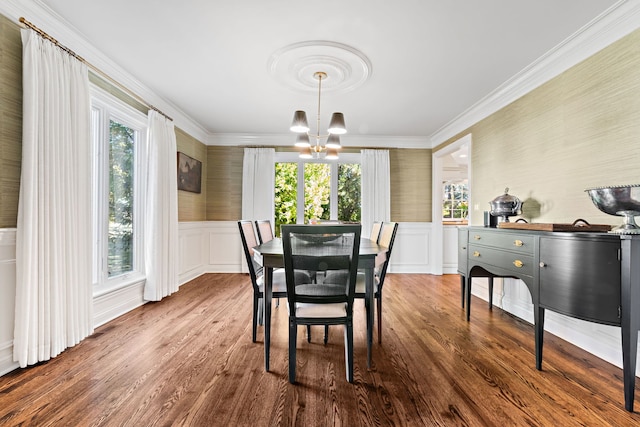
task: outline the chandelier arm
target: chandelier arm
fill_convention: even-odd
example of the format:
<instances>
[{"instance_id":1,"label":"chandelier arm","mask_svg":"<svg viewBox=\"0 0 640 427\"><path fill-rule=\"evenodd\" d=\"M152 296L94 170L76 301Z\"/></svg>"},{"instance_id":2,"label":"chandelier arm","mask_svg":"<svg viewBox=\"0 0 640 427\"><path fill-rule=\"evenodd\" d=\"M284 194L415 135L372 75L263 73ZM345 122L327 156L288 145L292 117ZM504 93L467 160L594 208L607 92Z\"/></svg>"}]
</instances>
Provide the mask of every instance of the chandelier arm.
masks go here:
<instances>
[{"instance_id":1,"label":"chandelier arm","mask_svg":"<svg viewBox=\"0 0 640 427\"><path fill-rule=\"evenodd\" d=\"M316 158L319 158L320 153L326 150L328 157L330 153L332 159L337 158L336 147L331 146L331 149L325 145L320 144L321 139L329 138L333 135L330 131L325 135L320 135L321 107L321 95L322 79L328 75L325 72L319 71L314 73L314 77L318 79L318 100L316 133L313 136L309 130L305 132L308 138L316 138L316 144L306 149L310 151L308 154L304 152L304 156L311 155ZM338 149L340 144L338 138L337 140ZM332 145L336 145L336 141L332 141ZM337 114L342 114L340 113L334 113L334 117ZM303 114L305 112L299 112ZM300 157L303 157L302 153ZM306 122L306 117L304 121ZM332 121L333 123L333 116Z\"/></svg>"}]
</instances>

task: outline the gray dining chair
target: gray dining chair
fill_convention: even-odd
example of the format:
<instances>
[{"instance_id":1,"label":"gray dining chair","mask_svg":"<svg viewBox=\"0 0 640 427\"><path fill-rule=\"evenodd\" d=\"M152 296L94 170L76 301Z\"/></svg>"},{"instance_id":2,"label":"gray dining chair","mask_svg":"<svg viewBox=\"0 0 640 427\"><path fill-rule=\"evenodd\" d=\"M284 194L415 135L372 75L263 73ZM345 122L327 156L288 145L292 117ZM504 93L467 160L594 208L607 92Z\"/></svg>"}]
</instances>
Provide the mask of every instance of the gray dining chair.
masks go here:
<instances>
[{"instance_id":1,"label":"gray dining chair","mask_svg":"<svg viewBox=\"0 0 640 427\"><path fill-rule=\"evenodd\" d=\"M382 319L382 291L397 231L398 227L398 222L383 222L379 233L378 244L389 248L385 254L386 258L375 271L374 276L374 297L376 304L377 320L378 338L378 342L381 343ZM364 272L359 271L357 277L356 281L355 298L365 299L365 304L369 304L365 297L366 284ZM347 279L345 273L330 273L330 280L343 282ZM328 332L325 329L325 344L327 340ZM373 309L367 306L366 310ZM375 263L378 264L378 258Z\"/></svg>"},{"instance_id":2,"label":"gray dining chair","mask_svg":"<svg viewBox=\"0 0 640 427\"><path fill-rule=\"evenodd\" d=\"M254 253L253 248L259 244L254 229L253 221L247 220L239 220L238 225L253 290L253 308L252 331L252 341L256 342L258 324L262 325L263 308L261 301L263 297L264 287L264 281L263 268L253 258ZM273 271L272 288L274 298L286 298L287 292L285 274L284 268ZM296 275L296 280L302 283L309 280L308 274L299 271Z\"/></svg>"},{"instance_id":3,"label":"gray dining chair","mask_svg":"<svg viewBox=\"0 0 640 427\"><path fill-rule=\"evenodd\" d=\"M264 287L264 282L263 269L253 258L254 253L253 248L259 244L254 229L254 225L253 221L247 220L239 220L238 225L253 290L253 309L252 332L252 341L256 343L257 327L258 323L262 324L262 305L260 302L263 297ZM272 283L273 297L286 297L286 281L283 273L277 275L274 271Z\"/></svg>"},{"instance_id":4,"label":"gray dining chair","mask_svg":"<svg viewBox=\"0 0 640 427\"><path fill-rule=\"evenodd\" d=\"M361 232L361 225L282 225L282 237L289 312L289 381L295 384L296 372L297 325L344 325L345 341L345 365L347 382L353 382L353 308ZM301 271L310 272L315 275L315 281L297 284L295 274ZM326 278L329 272L345 274L348 278L345 283L336 283Z\"/></svg>"}]
</instances>

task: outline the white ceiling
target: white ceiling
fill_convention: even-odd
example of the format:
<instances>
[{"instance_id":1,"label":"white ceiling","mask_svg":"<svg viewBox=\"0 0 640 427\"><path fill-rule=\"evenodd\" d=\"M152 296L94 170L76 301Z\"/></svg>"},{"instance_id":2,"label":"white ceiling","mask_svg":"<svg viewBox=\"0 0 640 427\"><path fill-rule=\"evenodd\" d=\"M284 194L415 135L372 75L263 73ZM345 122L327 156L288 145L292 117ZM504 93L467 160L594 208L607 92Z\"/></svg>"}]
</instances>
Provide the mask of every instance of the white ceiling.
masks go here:
<instances>
[{"instance_id":1,"label":"white ceiling","mask_svg":"<svg viewBox=\"0 0 640 427\"><path fill-rule=\"evenodd\" d=\"M137 0L40 0L79 32L96 48L158 95L188 115L210 134L287 134L294 109L306 110L314 132L318 94L294 90L281 82L287 76L273 76L269 70L271 56L288 45L310 41L327 41L347 45L362 53L370 63L368 79L353 91L323 93L321 131L326 129L332 111L343 111L349 131L342 139L344 146L349 145L349 136L407 136L427 138L613 5L615 0L326 0L319 2L284 0L193 0L171 1Z\"/></svg>"}]
</instances>

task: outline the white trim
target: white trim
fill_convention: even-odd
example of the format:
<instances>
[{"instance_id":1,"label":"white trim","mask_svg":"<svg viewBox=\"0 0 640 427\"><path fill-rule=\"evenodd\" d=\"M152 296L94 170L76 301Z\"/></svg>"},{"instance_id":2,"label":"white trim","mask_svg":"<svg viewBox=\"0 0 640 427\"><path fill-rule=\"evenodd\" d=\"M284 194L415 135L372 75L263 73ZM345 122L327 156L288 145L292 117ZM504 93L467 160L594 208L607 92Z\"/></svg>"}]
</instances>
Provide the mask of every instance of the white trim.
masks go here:
<instances>
[{"instance_id":1,"label":"white trim","mask_svg":"<svg viewBox=\"0 0 640 427\"><path fill-rule=\"evenodd\" d=\"M93 186L94 191L92 203L94 211L93 227L94 263L92 276L94 283L94 297L98 297L129 286L137 282L144 281L143 224L139 213L143 212L141 184L146 172L141 160L145 155L143 148L148 130L146 116L140 112L95 85L91 85L92 130L93 156L95 162L93 176L94 182ZM108 221L109 163L108 159L109 143L109 124L110 120L115 120L136 131L136 137L134 149L134 225L134 261L133 270L118 276L109 278L107 270L108 242ZM96 115L94 121L94 111Z\"/></svg>"},{"instance_id":2,"label":"white trim","mask_svg":"<svg viewBox=\"0 0 640 427\"><path fill-rule=\"evenodd\" d=\"M217 146L288 146L293 148L295 141L295 134L291 133L275 134L241 134L217 133L215 134L210 134L208 138L204 140L206 145ZM386 148L404 148L423 149L431 147L429 137L405 136L358 135L345 134L341 138L341 142L344 148L355 147Z\"/></svg>"},{"instance_id":3,"label":"white trim","mask_svg":"<svg viewBox=\"0 0 640 427\"><path fill-rule=\"evenodd\" d=\"M458 150L464 145L468 145L468 156L471 156L472 140L472 134L467 134L451 144L439 150L432 153L432 242L433 262L434 264L432 268L433 274L443 274L444 270L443 265L443 257L444 245L442 211L442 201L443 161L444 157ZM472 198L472 193L471 164L469 161L468 168L469 212L468 219L471 224L472 212L471 206Z\"/></svg>"},{"instance_id":4,"label":"white trim","mask_svg":"<svg viewBox=\"0 0 640 427\"><path fill-rule=\"evenodd\" d=\"M620 0L608 9L557 46L545 54L479 101L430 136L430 147L435 147L497 111L592 55L640 27L640 3L636 0Z\"/></svg>"}]
</instances>

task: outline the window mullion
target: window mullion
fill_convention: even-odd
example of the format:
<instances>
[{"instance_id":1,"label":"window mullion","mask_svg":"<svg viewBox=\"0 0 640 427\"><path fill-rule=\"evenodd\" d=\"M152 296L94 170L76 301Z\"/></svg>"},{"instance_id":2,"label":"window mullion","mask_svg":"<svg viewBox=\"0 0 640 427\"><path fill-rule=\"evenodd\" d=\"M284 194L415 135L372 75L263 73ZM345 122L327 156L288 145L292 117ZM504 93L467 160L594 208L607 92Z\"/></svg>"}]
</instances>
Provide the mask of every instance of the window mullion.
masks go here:
<instances>
[{"instance_id":1,"label":"window mullion","mask_svg":"<svg viewBox=\"0 0 640 427\"><path fill-rule=\"evenodd\" d=\"M331 162L330 165L330 202L330 220L338 220L338 166L337 162Z\"/></svg>"},{"instance_id":2,"label":"window mullion","mask_svg":"<svg viewBox=\"0 0 640 427\"><path fill-rule=\"evenodd\" d=\"M305 162L298 161L297 180L297 217L296 224L304 224L305 204L305 197L304 174Z\"/></svg>"}]
</instances>

